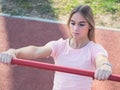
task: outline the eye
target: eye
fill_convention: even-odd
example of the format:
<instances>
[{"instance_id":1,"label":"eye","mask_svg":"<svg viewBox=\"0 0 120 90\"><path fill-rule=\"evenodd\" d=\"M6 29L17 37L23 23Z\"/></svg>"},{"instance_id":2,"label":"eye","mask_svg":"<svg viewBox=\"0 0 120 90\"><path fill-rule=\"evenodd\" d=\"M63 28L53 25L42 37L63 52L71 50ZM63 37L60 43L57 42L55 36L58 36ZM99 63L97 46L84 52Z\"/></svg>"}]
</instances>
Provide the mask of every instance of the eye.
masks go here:
<instances>
[{"instance_id":1,"label":"eye","mask_svg":"<svg viewBox=\"0 0 120 90\"><path fill-rule=\"evenodd\" d=\"M75 25L75 23L74 22L70 22L70 24Z\"/></svg>"},{"instance_id":2,"label":"eye","mask_svg":"<svg viewBox=\"0 0 120 90\"><path fill-rule=\"evenodd\" d=\"M85 26L85 24L79 24L79 26Z\"/></svg>"}]
</instances>

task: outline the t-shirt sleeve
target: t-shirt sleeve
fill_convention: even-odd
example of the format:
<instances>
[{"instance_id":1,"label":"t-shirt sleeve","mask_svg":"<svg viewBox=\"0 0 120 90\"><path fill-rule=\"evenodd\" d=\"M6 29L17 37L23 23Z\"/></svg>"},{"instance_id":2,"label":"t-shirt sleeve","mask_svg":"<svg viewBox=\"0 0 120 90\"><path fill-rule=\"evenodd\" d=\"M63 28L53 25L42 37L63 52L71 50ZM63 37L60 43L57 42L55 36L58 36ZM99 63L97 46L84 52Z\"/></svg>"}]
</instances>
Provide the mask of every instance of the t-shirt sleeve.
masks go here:
<instances>
[{"instance_id":1,"label":"t-shirt sleeve","mask_svg":"<svg viewBox=\"0 0 120 90\"><path fill-rule=\"evenodd\" d=\"M50 56L55 57L57 57L60 51L61 47L61 46L63 39L62 38L56 41L51 41L46 44L47 45L52 49L52 52Z\"/></svg>"},{"instance_id":2,"label":"t-shirt sleeve","mask_svg":"<svg viewBox=\"0 0 120 90\"><path fill-rule=\"evenodd\" d=\"M101 45L99 44L95 44L92 48L92 61L93 59L95 63L95 58L99 55L101 54L107 57L108 57L108 53L105 48Z\"/></svg>"}]
</instances>

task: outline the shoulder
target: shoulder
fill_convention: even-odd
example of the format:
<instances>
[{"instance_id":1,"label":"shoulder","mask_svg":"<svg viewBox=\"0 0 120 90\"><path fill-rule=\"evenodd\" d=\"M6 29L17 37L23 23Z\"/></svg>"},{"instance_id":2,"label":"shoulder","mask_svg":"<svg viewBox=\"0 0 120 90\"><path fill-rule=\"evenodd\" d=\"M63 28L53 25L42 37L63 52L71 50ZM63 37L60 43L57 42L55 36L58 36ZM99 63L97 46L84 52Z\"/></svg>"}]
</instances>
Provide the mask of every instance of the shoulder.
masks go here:
<instances>
[{"instance_id":1,"label":"shoulder","mask_svg":"<svg viewBox=\"0 0 120 90\"><path fill-rule=\"evenodd\" d=\"M65 39L61 38L57 40L50 41L50 43L53 43L62 44L68 41L68 39Z\"/></svg>"},{"instance_id":2,"label":"shoulder","mask_svg":"<svg viewBox=\"0 0 120 90\"><path fill-rule=\"evenodd\" d=\"M67 39L59 38L61 39L51 41L46 44L48 46L52 49L52 51L51 56L54 57L58 56L63 50L65 46L67 41L69 40Z\"/></svg>"},{"instance_id":3,"label":"shoulder","mask_svg":"<svg viewBox=\"0 0 120 90\"><path fill-rule=\"evenodd\" d=\"M65 39L61 38L60 39L51 41L46 44L53 47L57 47L64 46L66 42L67 44L68 40L69 39Z\"/></svg>"},{"instance_id":4,"label":"shoulder","mask_svg":"<svg viewBox=\"0 0 120 90\"><path fill-rule=\"evenodd\" d=\"M91 40L90 45L91 49L104 49L103 45L99 44L100 43L96 43L92 41Z\"/></svg>"},{"instance_id":5,"label":"shoulder","mask_svg":"<svg viewBox=\"0 0 120 90\"><path fill-rule=\"evenodd\" d=\"M103 45L93 42L91 42L91 48L90 48L93 55L96 56L99 54L102 54L108 57L108 52L107 51L103 46Z\"/></svg>"}]
</instances>

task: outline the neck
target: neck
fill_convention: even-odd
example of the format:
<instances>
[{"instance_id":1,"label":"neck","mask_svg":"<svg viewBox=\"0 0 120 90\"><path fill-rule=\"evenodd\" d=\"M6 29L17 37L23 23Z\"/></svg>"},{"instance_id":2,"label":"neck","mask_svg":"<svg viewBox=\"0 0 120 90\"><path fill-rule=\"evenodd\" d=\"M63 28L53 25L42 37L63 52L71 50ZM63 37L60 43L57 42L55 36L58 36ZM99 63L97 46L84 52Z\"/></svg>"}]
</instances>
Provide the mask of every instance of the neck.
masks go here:
<instances>
[{"instance_id":1,"label":"neck","mask_svg":"<svg viewBox=\"0 0 120 90\"><path fill-rule=\"evenodd\" d=\"M71 38L70 41L70 45L71 47L76 49L81 48L88 44L90 40L88 38L77 40L79 39Z\"/></svg>"}]
</instances>

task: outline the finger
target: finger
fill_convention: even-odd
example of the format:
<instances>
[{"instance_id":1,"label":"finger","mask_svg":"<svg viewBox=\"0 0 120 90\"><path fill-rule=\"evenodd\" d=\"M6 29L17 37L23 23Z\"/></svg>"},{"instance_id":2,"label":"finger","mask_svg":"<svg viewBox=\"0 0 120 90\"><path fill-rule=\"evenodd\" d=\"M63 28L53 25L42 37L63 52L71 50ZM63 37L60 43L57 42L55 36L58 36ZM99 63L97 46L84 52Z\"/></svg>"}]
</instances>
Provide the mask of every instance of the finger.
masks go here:
<instances>
[{"instance_id":1,"label":"finger","mask_svg":"<svg viewBox=\"0 0 120 90\"><path fill-rule=\"evenodd\" d=\"M10 63L12 58L12 56L7 54L2 54L1 59L2 62L5 63Z\"/></svg>"},{"instance_id":2,"label":"finger","mask_svg":"<svg viewBox=\"0 0 120 90\"><path fill-rule=\"evenodd\" d=\"M112 73L111 71L107 71L105 76L105 80L107 80Z\"/></svg>"},{"instance_id":3,"label":"finger","mask_svg":"<svg viewBox=\"0 0 120 90\"><path fill-rule=\"evenodd\" d=\"M8 62L8 58L9 58L7 54L4 54L3 59L5 64L6 63Z\"/></svg>"},{"instance_id":4,"label":"finger","mask_svg":"<svg viewBox=\"0 0 120 90\"><path fill-rule=\"evenodd\" d=\"M3 54L1 54L1 60L4 64L5 60L5 55Z\"/></svg>"},{"instance_id":5,"label":"finger","mask_svg":"<svg viewBox=\"0 0 120 90\"><path fill-rule=\"evenodd\" d=\"M104 70L102 70L101 80L102 78L102 80L106 80L107 76L107 72Z\"/></svg>"},{"instance_id":6,"label":"finger","mask_svg":"<svg viewBox=\"0 0 120 90\"><path fill-rule=\"evenodd\" d=\"M98 73L98 80L102 80L103 73L104 72L100 69Z\"/></svg>"},{"instance_id":7,"label":"finger","mask_svg":"<svg viewBox=\"0 0 120 90\"><path fill-rule=\"evenodd\" d=\"M6 63L7 63L8 59L8 55L7 54L3 54L3 62Z\"/></svg>"},{"instance_id":8,"label":"finger","mask_svg":"<svg viewBox=\"0 0 120 90\"><path fill-rule=\"evenodd\" d=\"M95 72L95 79L99 80L100 78L99 79L100 69L97 69Z\"/></svg>"},{"instance_id":9,"label":"finger","mask_svg":"<svg viewBox=\"0 0 120 90\"><path fill-rule=\"evenodd\" d=\"M0 60L2 63L2 54L0 52Z\"/></svg>"},{"instance_id":10,"label":"finger","mask_svg":"<svg viewBox=\"0 0 120 90\"><path fill-rule=\"evenodd\" d=\"M97 75L98 71L96 69L94 76L95 79L97 79Z\"/></svg>"},{"instance_id":11,"label":"finger","mask_svg":"<svg viewBox=\"0 0 120 90\"><path fill-rule=\"evenodd\" d=\"M99 80L104 80L105 76L105 70L99 69L97 72L96 79Z\"/></svg>"},{"instance_id":12,"label":"finger","mask_svg":"<svg viewBox=\"0 0 120 90\"><path fill-rule=\"evenodd\" d=\"M6 62L7 63L11 63L12 57L12 56L7 54L5 58Z\"/></svg>"}]
</instances>

